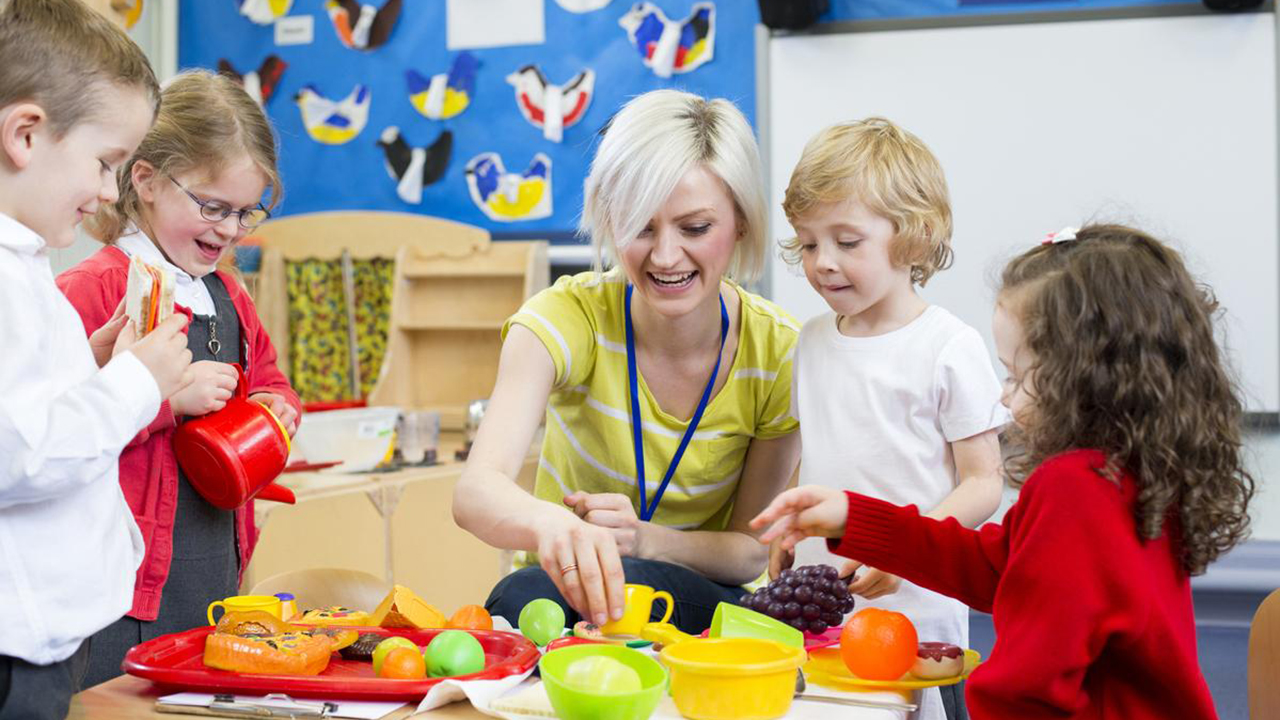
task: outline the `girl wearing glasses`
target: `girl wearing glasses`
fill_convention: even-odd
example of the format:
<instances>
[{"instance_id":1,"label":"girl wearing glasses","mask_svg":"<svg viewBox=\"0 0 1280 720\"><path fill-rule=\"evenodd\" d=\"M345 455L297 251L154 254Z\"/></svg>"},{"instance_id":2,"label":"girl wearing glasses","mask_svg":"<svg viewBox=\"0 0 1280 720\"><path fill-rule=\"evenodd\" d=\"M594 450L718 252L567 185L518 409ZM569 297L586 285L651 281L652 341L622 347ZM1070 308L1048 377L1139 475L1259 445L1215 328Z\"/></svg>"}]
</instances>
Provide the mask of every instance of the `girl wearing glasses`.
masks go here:
<instances>
[{"instance_id":1,"label":"girl wearing glasses","mask_svg":"<svg viewBox=\"0 0 1280 720\"><path fill-rule=\"evenodd\" d=\"M121 455L119 478L146 544L146 556L137 573L133 605L127 616L92 637L86 687L119 675L123 656L130 647L158 636L203 625L209 602L235 594L256 540L252 502L235 511L220 510L198 495L177 466L171 435L181 420L220 410L236 388L235 362L245 369L250 397L270 407L292 436L299 418L300 401L276 365L276 354L246 291L231 275L217 268L234 245L270 215L262 201L269 187L267 206L273 206L281 194L274 134L267 118L244 90L229 79L200 70L180 74L165 88L157 120L133 157L118 171L119 199L92 218L89 229L107 246L58 278L58 285L77 309L89 333L112 318L126 292L129 258L135 255L175 274L175 310L191 316L187 344L193 355L190 384L161 406L158 416Z\"/></svg>"}]
</instances>

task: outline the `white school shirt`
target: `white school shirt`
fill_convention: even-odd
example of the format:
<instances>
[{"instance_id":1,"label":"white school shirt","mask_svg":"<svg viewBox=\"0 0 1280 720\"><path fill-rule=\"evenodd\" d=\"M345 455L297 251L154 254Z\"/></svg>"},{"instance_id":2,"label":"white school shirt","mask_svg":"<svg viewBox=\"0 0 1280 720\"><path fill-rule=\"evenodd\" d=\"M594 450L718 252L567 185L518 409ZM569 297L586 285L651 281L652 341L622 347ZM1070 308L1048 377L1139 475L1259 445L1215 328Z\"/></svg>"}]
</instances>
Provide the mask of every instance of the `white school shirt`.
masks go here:
<instances>
[{"instance_id":1,"label":"white school shirt","mask_svg":"<svg viewBox=\"0 0 1280 720\"><path fill-rule=\"evenodd\" d=\"M1000 401L1001 390L985 344L977 332L940 306L929 306L921 315L902 328L875 337L849 337L839 333L835 312L808 320L800 332L794 365L792 402L802 436L801 482L854 491L900 505L915 504L923 514L937 505L954 489L957 479L949 444L1003 426L1010 417ZM912 620L921 641L940 641L968 647L968 613L965 604L903 580L897 592L871 601L857 596L855 611L873 606L901 612ZM842 568L847 559L827 552L824 538L810 538L797 545L795 566L822 563ZM938 693L925 693L918 718L932 720L945 718Z\"/></svg>"},{"instance_id":2,"label":"white school shirt","mask_svg":"<svg viewBox=\"0 0 1280 720\"><path fill-rule=\"evenodd\" d=\"M170 262L147 236L135 228L131 227L116 242L116 247L130 257L137 256L147 263L170 272L175 277L174 290L174 302L191 310L194 314L204 316L216 316L216 308L211 294L201 278L194 277L181 268Z\"/></svg>"},{"instance_id":3,"label":"white school shirt","mask_svg":"<svg viewBox=\"0 0 1280 720\"><path fill-rule=\"evenodd\" d=\"M44 240L12 217L0 213L0 405L0 606L6 613L0 628L0 654L47 666L72 656L82 641L122 616L131 607L136 570L143 560L145 545L117 480L120 450L158 414L161 397L152 375L131 352L121 353L100 370L96 365L81 318L55 285Z\"/></svg>"}]
</instances>

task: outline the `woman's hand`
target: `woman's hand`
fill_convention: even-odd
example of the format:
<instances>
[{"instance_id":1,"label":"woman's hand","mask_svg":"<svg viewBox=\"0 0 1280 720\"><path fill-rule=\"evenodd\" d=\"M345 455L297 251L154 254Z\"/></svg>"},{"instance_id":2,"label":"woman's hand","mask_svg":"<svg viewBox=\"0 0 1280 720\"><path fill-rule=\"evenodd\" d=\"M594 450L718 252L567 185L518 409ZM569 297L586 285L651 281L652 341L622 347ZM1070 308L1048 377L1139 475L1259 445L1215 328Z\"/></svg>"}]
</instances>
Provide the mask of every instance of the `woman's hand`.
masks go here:
<instances>
[{"instance_id":1,"label":"woman's hand","mask_svg":"<svg viewBox=\"0 0 1280 720\"><path fill-rule=\"evenodd\" d=\"M537 550L541 566L570 605L585 618L598 625L621 618L625 607L624 586L625 579L616 541L610 529L586 522L579 518L565 514L544 525L544 529L539 535Z\"/></svg>"},{"instance_id":2,"label":"woman's hand","mask_svg":"<svg viewBox=\"0 0 1280 720\"><path fill-rule=\"evenodd\" d=\"M235 368L230 364L213 361L198 361L190 365L192 380L187 386L170 397L170 408L176 416L202 416L222 409L233 394L238 378Z\"/></svg>"},{"instance_id":3,"label":"woman's hand","mask_svg":"<svg viewBox=\"0 0 1280 720\"><path fill-rule=\"evenodd\" d=\"M859 567L863 568L863 572L849 583L849 592L867 599L874 599L897 592L902 582L901 578L869 566L865 566L857 561L851 560L845 564L841 572L841 577L850 577Z\"/></svg>"},{"instance_id":4,"label":"woman's hand","mask_svg":"<svg viewBox=\"0 0 1280 720\"><path fill-rule=\"evenodd\" d=\"M831 488L813 485L806 485L786 491L779 495L758 515L750 523L750 528L757 530L768 527L759 538L761 543L768 544L777 539L783 550L791 550L799 541L812 536L835 538L844 535L848 512L848 501L845 493Z\"/></svg>"},{"instance_id":5,"label":"woman's hand","mask_svg":"<svg viewBox=\"0 0 1280 720\"><path fill-rule=\"evenodd\" d=\"M630 498L624 495L615 493L592 494L580 491L565 497L564 502L578 517L591 524L610 530L616 543L618 552L621 556L642 557L640 548L643 524L636 514Z\"/></svg>"},{"instance_id":6,"label":"woman's hand","mask_svg":"<svg viewBox=\"0 0 1280 720\"><path fill-rule=\"evenodd\" d=\"M278 394L269 392L258 392L249 396L249 400L260 403L268 408L276 417L284 427L291 439L296 433L299 419L298 411L286 401L284 397Z\"/></svg>"}]
</instances>

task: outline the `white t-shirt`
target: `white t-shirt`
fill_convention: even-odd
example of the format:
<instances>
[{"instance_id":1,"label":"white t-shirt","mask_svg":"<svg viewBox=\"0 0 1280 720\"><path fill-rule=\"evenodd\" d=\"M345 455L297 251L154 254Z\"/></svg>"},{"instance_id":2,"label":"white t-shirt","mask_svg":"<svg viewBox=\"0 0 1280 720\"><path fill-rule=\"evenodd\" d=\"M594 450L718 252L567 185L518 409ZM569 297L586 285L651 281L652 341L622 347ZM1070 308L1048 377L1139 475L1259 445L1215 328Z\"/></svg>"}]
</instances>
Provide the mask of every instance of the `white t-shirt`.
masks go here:
<instances>
[{"instance_id":1,"label":"white t-shirt","mask_svg":"<svg viewBox=\"0 0 1280 720\"><path fill-rule=\"evenodd\" d=\"M1000 401L1001 389L986 347L979 333L939 306L931 306L902 328L874 337L849 337L839 333L835 312L808 320L800 332L794 365L792 404L802 437L801 482L854 491L901 505L914 504L927 513L953 490L958 478L949 444L1004 425L1010 417ZM905 613L915 624L920 640L968 645L968 612L964 604L903 580L897 592L871 601L858 596L856 610L872 606ZM848 559L828 553L823 539L811 538L797 545L795 567L823 562L841 568ZM932 708L937 698L927 696L920 717L942 717L940 705Z\"/></svg>"}]
</instances>

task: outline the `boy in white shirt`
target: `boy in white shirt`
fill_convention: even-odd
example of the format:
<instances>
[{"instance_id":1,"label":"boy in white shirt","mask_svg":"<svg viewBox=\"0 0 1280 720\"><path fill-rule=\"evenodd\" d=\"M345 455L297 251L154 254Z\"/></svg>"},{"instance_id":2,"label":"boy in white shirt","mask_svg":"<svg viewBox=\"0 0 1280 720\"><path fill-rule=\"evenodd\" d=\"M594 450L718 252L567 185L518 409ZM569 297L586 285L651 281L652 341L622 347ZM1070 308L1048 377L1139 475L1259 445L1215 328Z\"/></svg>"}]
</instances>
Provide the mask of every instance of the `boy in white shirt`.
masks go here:
<instances>
[{"instance_id":1,"label":"boy in white shirt","mask_svg":"<svg viewBox=\"0 0 1280 720\"><path fill-rule=\"evenodd\" d=\"M117 481L120 450L157 414L161 400L182 387L190 357L183 331L186 316L176 315L138 342L122 311L86 341L80 318L55 285L49 261L49 250L72 245L77 223L117 197L115 170L130 157L154 120L160 90L142 52L123 32L77 0L0 0L0 344L0 603L7 615L0 627L0 720L64 718L83 663L82 641L123 614L130 606L136 569L143 556L143 541Z\"/></svg>"},{"instance_id":2,"label":"boy in white shirt","mask_svg":"<svg viewBox=\"0 0 1280 720\"><path fill-rule=\"evenodd\" d=\"M983 522L998 508L1002 487L998 430L1009 418L1000 401L1001 389L981 335L949 312L922 299L914 288L951 263L951 216L945 179L937 160L920 140L887 120L874 118L825 128L806 145L786 192L783 208L798 236L784 245L788 261L802 264L807 279L833 310L805 323L797 343L792 401L803 439L799 482L855 491L902 505L913 504L934 518L952 517L969 528ZM841 576L857 573L849 584L860 608L879 607L904 613L914 622L921 640L968 646L968 613L963 604L880 571L830 554L820 540L810 539L796 547L796 564L826 563L841 568ZM928 720L966 718L961 687L925 692L918 717ZM771 572L792 560L774 555Z\"/></svg>"}]
</instances>

